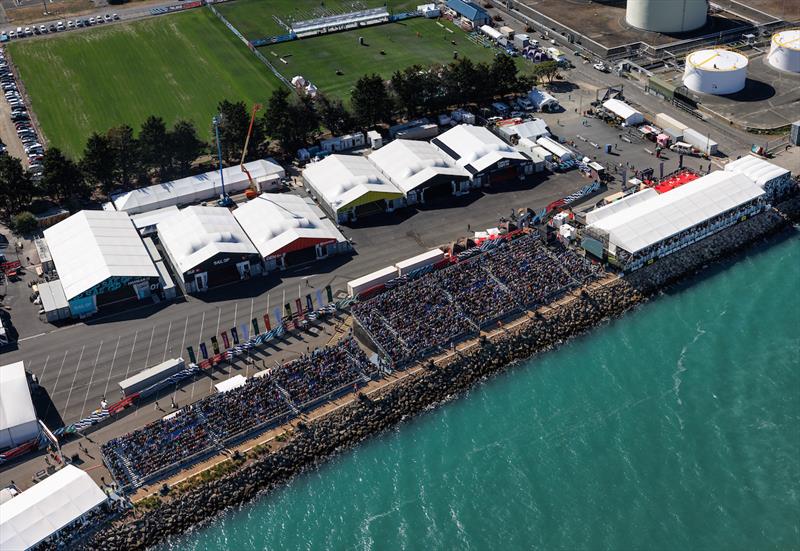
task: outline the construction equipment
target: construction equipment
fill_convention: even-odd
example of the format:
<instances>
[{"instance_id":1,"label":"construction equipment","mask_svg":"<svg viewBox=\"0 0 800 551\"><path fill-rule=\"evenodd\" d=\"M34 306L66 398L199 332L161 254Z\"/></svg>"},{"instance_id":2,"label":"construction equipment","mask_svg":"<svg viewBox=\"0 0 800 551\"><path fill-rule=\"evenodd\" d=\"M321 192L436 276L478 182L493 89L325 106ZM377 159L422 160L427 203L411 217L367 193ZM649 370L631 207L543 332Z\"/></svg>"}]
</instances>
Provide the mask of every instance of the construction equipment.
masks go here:
<instances>
[{"instance_id":1,"label":"construction equipment","mask_svg":"<svg viewBox=\"0 0 800 551\"><path fill-rule=\"evenodd\" d=\"M261 104L256 103L253 107L251 118L243 149L240 165L241 170L247 175L249 181L250 187L246 193L248 199L254 198L258 191L250 173L245 166L244 162L247 154L249 142L253 130L256 113L262 108Z\"/></svg>"},{"instance_id":2,"label":"construction equipment","mask_svg":"<svg viewBox=\"0 0 800 551\"><path fill-rule=\"evenodd\" d=\"M218 160L221 185L221 190L220 199L217 204L222 207L229 207L233 206L233 201L225 191L224 184L224 179L223 164L221 148L221 143L219 137L219 130L220 116L216 115L212 118L212 123L214 127L218 153Z\"/></svg>"}]
</instances>

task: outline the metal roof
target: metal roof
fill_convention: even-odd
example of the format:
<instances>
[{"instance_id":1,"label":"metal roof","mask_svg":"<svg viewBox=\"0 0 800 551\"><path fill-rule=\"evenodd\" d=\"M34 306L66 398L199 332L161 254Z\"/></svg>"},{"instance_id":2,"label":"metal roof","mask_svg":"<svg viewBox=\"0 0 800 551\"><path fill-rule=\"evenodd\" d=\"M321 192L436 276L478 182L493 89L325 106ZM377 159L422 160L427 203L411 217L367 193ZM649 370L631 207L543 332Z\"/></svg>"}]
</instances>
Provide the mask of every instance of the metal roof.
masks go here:
<instances>
[{"instance_id":1,"label":"metal roof","mask_svg":"<svg viewBox=\"0 0 800 551\"><path fill-rule=\"evenodd\" d=\"M91 211L83 210L43 231L68 301L111 277L157 277L157 271L136 229L126 213L109 211Z\"/></svg>"},{"instance_id":2,"label":"metal roof","mask_svg":"<svg viewBox=\"0 0 800 551\"><path fill-rule=\"evenodd\" d=\"M218 207L189 206L156 226L162 246L174 263L174 267L183 274L221 253L240 254L259 254L231 212L228 208Z\"/></svg>"},{"instance_id":3,"label":"metal roof","mask_svg":"<svg viewBox=\"0 0 800 551\"><path fill-rule=\"evenodd\" d=\"M468 179L470 175L468 171L449 160L434 146L424 141L397 139L369 155L369 159L401 190L406 194L439 175L445 175L457 180Z\"/></svg>"},{"instance_id":4,"label":"metal roof","mask_svg":"<svg viewBox=\"0 0 800 551\"><path fill-rule=\"evenodd\" d=\"M301 197L288 194L268 194L264 193L240 206L232 213L264 259L288 249L306 248L298 245L312 246L315 244L333 240L344 241L344 236L334 227L324 224L313 208Z\"/></svg>"},{"instance_id":5,"label":"metal roof","mask_svg":"<svg viewBox=\"0 0 800 551\"><path fill-rule=\"evenodd\" d=\"M482 172L501 160L506 159L523 162L529 160L523 154L516 150L484 127L462 124L452 128L431 141L435 145L451 158L456 165L464 168L474 174Z\"/></svg>"},{"instance_id":6,"label":"metal roof","mask_svg":"<svg viewBox=\"0 0 800 551\"><path fill-rule=\"evenodd\" d=\"M725 167L726 171L742 174L751 179L763 189L768 183L776 179L782 178L790 174L790 171L784 168L760 158L749 155L728 163Z\"/></svg>"},{"instance_id":7,"label":"metal roof","mask_svg":"<svg viewBox=\"0 0 800 551\"><path fill-rule=\"evenodd\" d=\"M715 171L694 181L665 193L640 202L600 220L588 227L601 230L609 234L610 243L631 253L637 252L760 196L764 196L764 191L744 175L723 171Z\"/></svg>"},{"instance_id":8,"label":"metal roof","mask_svg":"<svg viewBox=\"0 0 800 551\"><path fill-rule=\"evenodd\" d=\"M65 467L12 499L0 505L0 549L12 551L29 549L74 521L82 515L94 509L107 500L107 496L86 472L73 465L66 465Z\"/></svg>"},{"instance_id":9,"label":"metal roof","mask_svg":"<svg viewBox=\"0 0 800 551\"><path fill-rule=\"evenodd\" d=\"M482 20L488 20L489 16L487 12L472 2L460 0L447 0L447 7L455 11L459 14L471 21Z\"/></svg>"}]
</instances>

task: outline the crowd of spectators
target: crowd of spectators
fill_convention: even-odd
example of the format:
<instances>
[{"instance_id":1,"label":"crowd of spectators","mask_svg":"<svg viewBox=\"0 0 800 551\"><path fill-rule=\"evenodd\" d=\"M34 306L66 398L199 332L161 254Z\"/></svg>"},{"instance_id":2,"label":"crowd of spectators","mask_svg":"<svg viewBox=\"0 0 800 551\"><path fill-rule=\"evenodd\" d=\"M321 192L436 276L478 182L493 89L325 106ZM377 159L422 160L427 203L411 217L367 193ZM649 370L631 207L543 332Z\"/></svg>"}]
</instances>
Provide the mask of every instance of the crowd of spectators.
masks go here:
<instances>
[{"instance_id":1,"label":"crowd of spectators","mask_svg":"<svg viewBox=\"0 0 800 551\"><path fill-rule=\"evenodd\" d=\"M361 324L398 366L423 357L434 349L444 346L524 307L530 308L553 300L575 286L586 282L599 273L599 268L575 253L558 245L547 246L535 235L526 235L502 244L489 251L392 289L353 307L353 311Z\"/></svg>"},{"instance_id":2,"label":"crowd of spectators","mask_svg":"<svg viewBox=\"0 0 800 551\"><path fill-rule=\"evenodd\" d=\"M133 432L111 440L102 446L102 452L108 467L117 481L124 486L145 481L149 476L188 459L197 454L217 448L229 437L236 436L277 418L286 419L305 404L323 398L333 391L350 386L363 384L366 376L375 373L377 369L369 360L353 338L349 337L336 345L318 349L306 356L270 370L262 376L252 377L241 387L222 393L214 394Z\"/></svg>"},{"instance_id":3,"label":"crowd of spectators","mask_svg":"<svg viewBox=\"0 0 800 551\"><path fill-rule=\"evenodd\" d=\"M311 354L285 364L272 374L276 383L288 393L293 403L299 406L316 401L330 393L348 386L363 384L365 375L374 372L375 368L369 361L354 339L350 337L340 342L338 346L316 349Z\"/></svg>"}]
</instances>

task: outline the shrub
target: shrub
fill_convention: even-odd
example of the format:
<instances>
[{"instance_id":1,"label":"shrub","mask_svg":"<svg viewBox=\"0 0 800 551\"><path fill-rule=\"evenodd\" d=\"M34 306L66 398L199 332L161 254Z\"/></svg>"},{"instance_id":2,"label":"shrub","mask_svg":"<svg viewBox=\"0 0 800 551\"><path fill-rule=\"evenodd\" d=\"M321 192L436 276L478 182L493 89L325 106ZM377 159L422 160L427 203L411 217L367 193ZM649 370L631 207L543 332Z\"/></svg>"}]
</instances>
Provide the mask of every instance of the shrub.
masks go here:
<instances>
[{"instance_id":1,"label":"shrub","mask_svg":"<svg viewBox=\"0 0 800 551\"><path fill-rule=\"evenodd\" d=\"M38 229L38 221L32 213L28 211L24 211L13 216L12 221L12 228L19 234L30 234Z\"/></svg>"}]
</instances>

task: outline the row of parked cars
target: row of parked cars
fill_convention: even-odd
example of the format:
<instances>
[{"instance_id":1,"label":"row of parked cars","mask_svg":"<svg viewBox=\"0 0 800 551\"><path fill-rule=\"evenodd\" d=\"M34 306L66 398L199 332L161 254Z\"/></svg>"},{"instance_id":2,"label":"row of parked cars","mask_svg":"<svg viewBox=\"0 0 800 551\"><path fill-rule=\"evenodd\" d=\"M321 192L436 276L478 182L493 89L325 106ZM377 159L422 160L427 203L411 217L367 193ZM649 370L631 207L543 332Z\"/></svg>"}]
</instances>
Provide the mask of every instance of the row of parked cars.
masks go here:
<instances>
[{"instance_id":1,"label":"row of parked cars","mask_svg":"<svg viewBox=\"0 0 800 551\"><path fill-rule=\"evenodd\" d=\"M87 19L81 19L62 21L48 25L36 25L25 27L17 27L16 30L4 31L0 34L0 42L5 42L11 39L58 32L78 28L87 27L110 22L121 19L119 15L115 13L102 16L91 17Z\"/></svg>"},{"instance_id":2,"label":"row of parked cars","mask_svg":"<svg viewBox=\"0 0 800 551\"><path fill-rule=\"evenodd\" d=\"M35 174L41 174L43 167L44 148L31 122L29 112L19 91L17 83L5 57L4 53L0 51L0 83L6 100L10 107L10 116L23 146L29 162L30 170Z\"/></svg>"}]
</instances>

